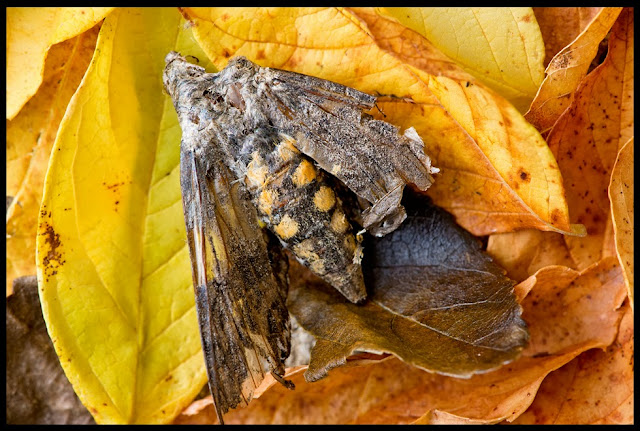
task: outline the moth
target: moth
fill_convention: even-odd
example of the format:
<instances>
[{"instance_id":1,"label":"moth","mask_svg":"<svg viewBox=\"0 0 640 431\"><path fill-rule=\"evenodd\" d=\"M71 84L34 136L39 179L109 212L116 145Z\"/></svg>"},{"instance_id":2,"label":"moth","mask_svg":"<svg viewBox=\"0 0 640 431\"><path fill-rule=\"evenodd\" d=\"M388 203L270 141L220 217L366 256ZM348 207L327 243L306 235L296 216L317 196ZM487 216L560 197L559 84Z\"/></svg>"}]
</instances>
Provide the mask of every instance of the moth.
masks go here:
<instances>
[{"instance_id":1,"label":"moth","mask_svg":"<svg viewBox=\"0 0 640 431\"><path fill-rule=\"evenodd\" d=\"M267 372L285 386L293 387L284 377L284 363L290 351L290 330L286 300L288 285L286 260L281 256L283 248L354 303L364 301L366 293L360 262L362 257L361 228L378 237L396 229L407 216L400 202L406 184L425 190L434 182L431 174L437 171L424 151L424 144L412 127L400 134L398 128L363 112L375 108L376 97L336 83L297 73L259 66L243 57L234 57L222 71L212 74L173 51L167 55L162 81L174 104L182 131L180 151L180 182L200 330L210 388L220 423L228 409L246 405Z\"/></svg>"}]
</instances>

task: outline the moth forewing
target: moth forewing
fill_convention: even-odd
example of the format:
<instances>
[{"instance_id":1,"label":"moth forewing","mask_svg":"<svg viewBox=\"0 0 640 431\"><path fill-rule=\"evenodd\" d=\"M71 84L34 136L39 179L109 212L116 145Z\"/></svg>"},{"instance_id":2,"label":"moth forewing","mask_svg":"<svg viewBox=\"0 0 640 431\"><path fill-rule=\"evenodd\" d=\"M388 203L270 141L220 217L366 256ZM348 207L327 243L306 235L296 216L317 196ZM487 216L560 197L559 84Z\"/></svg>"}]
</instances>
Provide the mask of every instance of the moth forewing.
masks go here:
<instances>
[{"instance_id":1,"label":"moth forewing","mask_svg":"<svg viewBox=\"0 0 640 431\"><path fill-rule=\"evenodd\" d=\"M431 174L439 171L432 167L430 159L424 152L424 144L413 128L409 128L401 135L397 127L383 121L377 120L362 111L375 107L375 97L336 83L277 69L258 68L255 79L263 86L266 102L272 108L265 111L271 123L278 129L293 137L297 148L312 159L324 170L335 176L357 195L369 202L370 206L363 212L364 228L376 236L381 236L396 229L406 216L400 202L405 184L413 184L420 190L425 190L434 182Z\"/></svg>"},{"instance_id":2,"label":"moth forewing","mask_svg":"<svg viewBox=\"0 0 640 431\"><path fill-rule=\"evenodd\" d=\"M263 234L258 225L256 212L240 183L234 183L235 177L220 160L219 149L212 143L204 143L198 139L192 140L186 134L181 147L181 187L196 298L197 313L210 388L219 420L223 422L223 416L229 409L245 405L251 400L254 390L262 381L266 373L271 372L277 380L283 381L284 365L290 349L289 320L286 305L286 287L282 283L283 279L275 274Z\"/></svg>"}]
</instances>

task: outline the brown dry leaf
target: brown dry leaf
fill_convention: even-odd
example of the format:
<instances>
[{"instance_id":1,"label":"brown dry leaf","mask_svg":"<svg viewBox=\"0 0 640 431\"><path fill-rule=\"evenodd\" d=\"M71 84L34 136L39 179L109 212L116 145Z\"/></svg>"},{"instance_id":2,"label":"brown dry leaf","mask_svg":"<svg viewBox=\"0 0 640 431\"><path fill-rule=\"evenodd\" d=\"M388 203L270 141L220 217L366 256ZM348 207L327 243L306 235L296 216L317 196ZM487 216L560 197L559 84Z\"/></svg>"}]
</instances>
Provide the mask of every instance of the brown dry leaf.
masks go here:
<instances>
[{"instance_id":1,"label":"brown dry leaf","mask_svg":"<svg viewBox=\"0 0 640 431\"><path fill-rule=\"evenodd\" d=\"M634 139L632 138L620 151L611 175L611 182L609 186L609 196L611 200L611 208L615 234L615 248L621 265L627 286L632 310L634 306L634 192Z\"/></svg>"},{"instance_id":2,"label":"brown dry leaf","mask_svg":"<svg viewBox=\"0 0 640 431\"><path fill-rule=\"evenodd\" d=\"M618 308L625 298L626 290L620 269L615 258L609 258L580 273L570 269L556 266L543 269L534 276L517 286L517 291L523 297L524 316L530 326L531 343L520 359L495 371L463 379L431 374L410 366L395 358L359 366L352 364L332 370L328 378L312 383L306 382L301 371L290 377L297 387L293 392L276 385L272 386L246 408L230 412L225 418L225 423L389 423L434 422L493 423L517 418L532 402L539 386L548 373L562 366L587 349L607 346L615 339L621 312Z\"/></svg>"},{"instance_id":3,"label":"brown dry leaf","mask_svg":"<svg viewBox=\"0 0 640 431\"><path fill-rule=\"evenodd\" d=\"M428 197L406 192L403 201L408 217L397 230L381 238L374 238L364 243L365 257L362 264L368 290L368 301L361 305L352 304L317 277L305 277L304 268L299 265L291 266L297 270L290 274L290 286L287 306L300 325L314 336L317 341L311 352L311 360L305 378L311 382L324 378L330 369L344 364L347 357L357 351L388 352L419 368L452 376L464 377L496 368L515 359L526 344L528 337L526 326L520 317L521 310L513 293L514 282L503 275L504 271L483 252L479 241L454 223L452 216L431 204Z\"/></svg>"},{"instance_id":4,"label":"brown dry leaf","mask_svg":"<svg viewBox=\"0 0 640 431\"><path fill-rule=\"evenodd\" d=\"M573 259L581 270L601 259L610 206L607 192L611 173L618 151L633 135L633 9L624 9L613 27L609 43L609 52L604 62L586 77L576 92L574 101L553 127L548 138L549 146L555 155L562 172L572 222L585 224L588 236L584 238L565 237Z\"/></svg>"},{"instance_id":5,"label":"brown dry leaf","mask_svg":"<svg viewBox=\"0 0 640 431\"><path fill-rule=\"evenodd\" d=\"M426 149L441 170L429 192L437 204L453 213L461 225L476 235L507 231L526 227L567 232L571 232L559 169L545 142L538 133L509 102L484 87L465 80L454 80L435 76L415 67L396 53L387 52L388 42L382 41L380 46L366 22L350 9L324 8L253 8L249 9L187 8L182 12L194 23L194 34L213 63L220 69L233 55L243 55L263 66L282 68L338 82L372 94L390 95L379 99L378 105L384 114L375 109L373 115L404 128L414 126L425 142ZM398 38L393 45L407 47L407 58L415 58L425 45L401 44ZM258 28L252 24L258 21L262 23Z\"/></svg>"},{"instance_id":6,"label":"brown dry leaf","mask_svg":"<svg viewBox=\"0 0 640 431\"><path fill-rule=\"evenodd\" d=\"M605 38L623 8L602 8L587 27L574 41L559 52L551 61L546 70L546 75L525 117L531 123L541 132L545 133L552 127L559 117L571 103L574 92L588 71L589 67L597 52L600 42Z\"/></svg>"},{"instance_id":7,"label":"brown dry leaf","mask_svg":"<svg viewBox=\"0 0 640 431\"><path fill-rule=\"evenodd\" d=\"M527 229L515 232L495 234L489 236L487 247L487 253L493 257L497 263L505 269L509 277L518 282L522 281L544 267L552 265L559 265L575 269L575 264L572 259L562 235L554 232L545 232L533 229Z\"/></svg>"},{"instance_id":8,"label":"brown dry leaf","mask_svg":"<svg viewBox=\"0 0 640 431\"><path fill-rule=\"evenodd\" d=\"M544 65L546 67L554 56L561 50L570 44L592 21L595 16L601 11L602 7L533 7L534 14L540 28L544 42L545 48L545 56Z\"/></svg>"},{"instance_id":9,"label":"brown dry leaf","mask_svg":"<svg viewBox=\"0 0 640 431\"><path fill-rule=\"evenodd\" d=\"M7 120L6 142L7 150L7 194L15 197L7 212L6 238L7 261L6 278L7 296L11 293L12 281L18 277L36 273L35 262L35 244L38 213L40 206L45 176L52 147L58 131L58 127L71 97L77 89L93 55L100 24L85 32L51 47L45 63L43 83L34 97L32 97L13 120Z\"/></svg>"},{"instance_id":10,"label":"brown dry leaf","mask_svg":"<svg viewBox=\"0 0 640 431\"><path fill-rule=\"evenodd\" d=\"M604 350L592 349L585 352L561 368L551 373L543 382L531 407L515 421L516 424L634 424L634 343L633 339L634 331L633 312L627 304L616 341Z\"/></svg>"},{"instance_id":11,"label":"brown dry leaf","mask_svg":"<svg viewBox=\"0 0 640 431\"><path fill-rule=\"evenodd\" d=\"M91 414L81 403L65 375L48 334L42 314L38 293L38 285L35 275L16 279L13 293L7 297L6 306L6 423L11 424L95 424Z\"/></svg>"}]
</instances>

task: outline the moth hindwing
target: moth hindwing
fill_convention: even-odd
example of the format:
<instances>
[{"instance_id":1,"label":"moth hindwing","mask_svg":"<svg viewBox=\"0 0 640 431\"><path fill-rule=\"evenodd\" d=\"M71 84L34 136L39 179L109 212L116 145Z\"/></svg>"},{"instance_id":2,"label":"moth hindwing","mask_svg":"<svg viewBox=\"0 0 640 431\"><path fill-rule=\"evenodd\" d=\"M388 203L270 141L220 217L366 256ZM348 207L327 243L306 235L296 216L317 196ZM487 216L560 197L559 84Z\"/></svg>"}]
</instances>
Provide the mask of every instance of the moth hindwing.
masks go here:
<instances>
[{"instance_id":1,"label":"moth hindwing","mask_svg":"<svg viewBox=\"0 0 640 431\"><path fill-rule=\"evenodd\" d=\"M283 363L289 352L289 330L286 306L286 278L269 257L264 236L258 225L264 226L302 263L353 302L365 300L366 294L360 263L362 251L349 216L355 208L344 208L343 199L334 186L337 179L354 193L362 205L357 217L366 230L379 237L393 230L407 217L400 202L406 183L425 191L431 184L434 169L423 149L423 143L411 127L401 136L396 127L362 112L375 106L375 97L332 82L287 71L260 67L243 57L235 57L220 73L210 74L173 52L167 55L163 78L165 87L172 98L182 129L181 158L181 185L201 333L211 389L219 418L230 408L249 401L254 389L269 370L282 383Z\"/></svg>"}]
</instances>

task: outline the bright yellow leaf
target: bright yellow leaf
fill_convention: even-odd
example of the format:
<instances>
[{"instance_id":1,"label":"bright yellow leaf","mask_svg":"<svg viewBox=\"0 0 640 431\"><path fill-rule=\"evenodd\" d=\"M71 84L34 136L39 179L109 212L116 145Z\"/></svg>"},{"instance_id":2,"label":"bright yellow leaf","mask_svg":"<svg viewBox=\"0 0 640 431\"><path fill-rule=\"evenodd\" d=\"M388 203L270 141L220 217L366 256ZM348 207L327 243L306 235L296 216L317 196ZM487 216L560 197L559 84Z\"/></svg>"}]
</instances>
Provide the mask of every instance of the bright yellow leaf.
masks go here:
<instances>
[{"instance_id":1,"label":"bright yellow leaf","mask_svg":"<svg viewBox=\"0 0 640 431\"><path fill-rule=\"evenodd\" d=\"M391 17L377 13L374 7L359 7L350 9L355 15L365 23L376 43L380 48L397 56L404 62L433 75L443 75L450 78L474 82L478 82L474 76L466 72L453 60L445 55L428 40L418 33L404 26Z\"/></svg>"},{"instance_id":2,"label":"bright yellow leaf","mask_svg":"<svg viewBox=\"0 0 640 431\"><path fill-rule=\"evenodd\" d=\"M44 84L13 120L7 121L6 141L7 151L7 195L15 197L7 212L6 238L7 264L7 295L11 293L13 280L17 277L35 274L35 244L38 214L41 201L45 174L58 127L71 97L80 83L92 57L96 42L99 25L86 32L52 47L46 61L44 76Z\"/></svg>"},{"instance_id":3,"label":"bright yellow leaf","mask_svg":"<svg viewBox=\"0 0 640 431\"><path fill-rule=\"evenodd\" d=\"M459 223L474 234L479 235L528 227L566 232L573 228L569 224L561 177L553 156L536 130L503 98L482 86L457 79L438 78L403 61L402 57L382 49L364 21L352 10L332 8L260 8L246 9L210 8L188 8L183 11L194 23L194 35L216 67L223 68L231 56L243 55L263 66L281 68L311 75L349 85L367 93L387 95L378 98L378 106L385 115L374 109L370 114L403 128L414 127L424 140L426 151L441 170L429 192L437 204L454 213Z\"/></svg>"},{"instance_id":4,"label":"bright yellow leaf","mask_svg":"<svg viewBox=\"0 0 640 431\"><path fill-rule=\"evenodd\" d=\"M403 8L399 7L377 8L381 14L393 17L400 23L424 36L441 51L462 66L465 70L509 100L522 112L526 111L544 76L544 63L545 50L543 39L532 9L527 7L513 8L474 8L416 7Z\"/></svg>"},{"instance_id":5,"label":"bright yellow leaf","mask_svg":"<svg viewBox=\"0 0 640 431\"><path fill-rule=\"evenodd\" d=\"M611 203L611 211L615 235L616 250L621 267L622 266L632 309L634 304L634 178L634 140L633 138L622 147L619 153L611 175L611 180L608 191Z\"/></svg>"},{"instance_id":6,"label":"bright yellow leaf","mask_svg":"<svg viewBox=\"0 0 640 431\"><path fill-rule=\"evenodd\" d=\"M179 184L179 152L180 130L171 100L163 91L161 79L165 55L172 50L188 51L204 60L178 11L173 8L143 8L139 9L118 9L108 16L102 27L93 60L62 121L47 174L39 221L36 256L43 314L60 361L77 394L98 423L164 423L172 420L192 399L207 381L197 323Z\"/></svg>"},{"instance_id":7,"label":"bright yellow leaf","mask_svg":"<svg viewBox=\"0 0 640 431\"><path fill-rule=\"evenodd\" d=\"M6 9L6 59L7 63L6 82L6 92L7 96L6 109L6 119L13 119L26 102L34 95L42 82L45 60L48 51L51 46L82 33L92 27L110 13L113 8L106 7L92 8L62 8L41 7L19 8L14 7Z\"/></svg>"}]
</instances>

